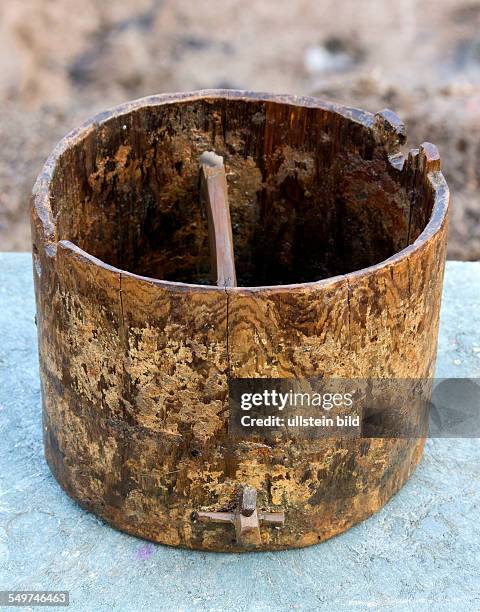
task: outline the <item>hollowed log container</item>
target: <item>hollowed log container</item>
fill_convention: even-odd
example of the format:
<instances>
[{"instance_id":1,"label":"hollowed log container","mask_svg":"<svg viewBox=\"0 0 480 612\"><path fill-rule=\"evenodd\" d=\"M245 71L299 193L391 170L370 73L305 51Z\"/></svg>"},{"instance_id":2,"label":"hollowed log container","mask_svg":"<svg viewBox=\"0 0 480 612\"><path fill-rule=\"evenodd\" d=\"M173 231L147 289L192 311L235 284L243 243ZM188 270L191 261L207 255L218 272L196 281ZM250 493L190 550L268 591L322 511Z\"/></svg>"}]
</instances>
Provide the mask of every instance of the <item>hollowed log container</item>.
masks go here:
<instances>
[{"instance_id":1,"label":"hollowed log container","mask_svg":"<svg viewBox=\"0 0 480 612\"><path fill-rule=\"evenodd\" d=\"M286 440L281 444L230 438L228 431L228 382L234 378L428 378L433 376L445 255L449 196L436 147L427 143L403 156L404 126L390 110L374 114L313 99L229 91L205 91L188 94L154 96L126 104L98 116L64 138L48 160L35 185L32 205L33 251L41 373L45 453L50 469L66 492L82 506L124 532L173 546L222 551L281 549L311 545L339 533L377 511L404 484L422 456L424 439ZM223 156L227 175L238 287L218 287L210 283L208 224L198 193L198 158L207 149ZM199 512L234 512L240 488L257 489L259 511L284 511L284 525L260 526L261 538L253 545L237 539L232 525L197 520Z\"/></svg>"}]
</instances>

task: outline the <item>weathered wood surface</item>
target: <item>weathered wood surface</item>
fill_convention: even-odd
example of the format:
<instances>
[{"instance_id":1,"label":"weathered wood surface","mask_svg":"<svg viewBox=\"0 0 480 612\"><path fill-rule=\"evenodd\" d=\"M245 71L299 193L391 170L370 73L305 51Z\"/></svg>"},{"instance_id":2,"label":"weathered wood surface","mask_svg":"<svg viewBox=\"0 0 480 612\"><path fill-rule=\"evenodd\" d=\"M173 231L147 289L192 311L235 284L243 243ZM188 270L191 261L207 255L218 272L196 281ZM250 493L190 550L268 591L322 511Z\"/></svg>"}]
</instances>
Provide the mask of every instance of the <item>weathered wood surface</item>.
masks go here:
<instances>
[{"instance_id":1,"label":"weathered wood surface","mask_svg":"<svg viewBox=\"0 0 480 612\"><path fill-rule=\"evenodd\" d=\"M228 187L223 159L212 152L204 152L200 157L200 192L208 217L208 227L211 261L211 274L214 282L221 287L236 286L236 278L232 230L228 198Z\"/></svg>"},{"instance_id":2,"label":"weathered wood surface","mask_svg":"<svg viewBox=\"0 0 480 612\"><path fill-rule=\"evenodd\" d=\"M196 520L199 512L234 513L240 489L246 485L256 488L258 513L285 512L285 526L261 527L254 549L276 549L314 544L344 530L379 509L401 487L420 459L424 440L290 440L280 445L228 437L228 377L420 377L433 375L447 228L448 193L434 146L426 144L403 160L397 150L404 137L403 127L386 112L373 115L307 98L272 97L236 92L205 92L176 96L159 96L128 104L104 114L67 136L49 159L35 186L32 211L33 248L44 415L45 453L51 469L68 495L121 530L166 544L213 550L241 550L231 525ZM211 148L223 156L229 176L229 193L239 288L209 286L208 228L198 198L198 157Z\"/></svg>"}]
</instances>

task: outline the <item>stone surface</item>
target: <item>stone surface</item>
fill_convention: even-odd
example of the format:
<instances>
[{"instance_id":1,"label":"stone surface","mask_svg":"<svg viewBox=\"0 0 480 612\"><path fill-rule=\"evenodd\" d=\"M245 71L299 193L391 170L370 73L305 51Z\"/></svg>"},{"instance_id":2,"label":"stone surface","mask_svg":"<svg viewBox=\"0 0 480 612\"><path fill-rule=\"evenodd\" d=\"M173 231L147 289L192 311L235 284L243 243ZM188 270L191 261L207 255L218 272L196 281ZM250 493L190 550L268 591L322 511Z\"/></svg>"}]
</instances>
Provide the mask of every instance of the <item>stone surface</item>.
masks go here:
<instances>
[{"instance_id":1,"label":"stone surface","mask_svg":"<svg viewBox=\"0 0 480 612\"><path fill-rule=\"evenodd\" d=\"M359 609L396 610L477 610L480 596L480 529L478 522L480 499L480 443L478 439L450 440L429 440L420 466L405 487L376 515L337 538L307 549L284 552L235 555L191 552L151 544L115 531L68 500L47 469L42 452L39 386L30 255L24 254L0 254L0 527L0 589L69 589L73 611L130 610L352 610ZM448 262L446 274L437 375L480 377L480 264Z\"/></svg>"}]
</instances>

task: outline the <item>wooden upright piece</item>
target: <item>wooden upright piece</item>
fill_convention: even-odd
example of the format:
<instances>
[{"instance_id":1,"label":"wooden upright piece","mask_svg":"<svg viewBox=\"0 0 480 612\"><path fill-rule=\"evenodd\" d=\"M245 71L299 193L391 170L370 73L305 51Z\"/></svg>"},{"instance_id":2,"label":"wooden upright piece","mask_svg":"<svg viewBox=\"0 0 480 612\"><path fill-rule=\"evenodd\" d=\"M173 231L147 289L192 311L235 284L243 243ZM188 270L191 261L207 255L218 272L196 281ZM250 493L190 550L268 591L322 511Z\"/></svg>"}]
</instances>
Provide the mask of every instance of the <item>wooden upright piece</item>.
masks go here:
<instances>
[{"instance_id":1,"label":"wooden upright piece","mask_svg":"<svg viewBox=\"0 0 480 612\"><path fill-rule=\"evenodd\" d=\"M222 158L211 151L206 151L200 157L200 187L201 197L207 211L209 232L209 238L212 267L212 277L218 286L229 287L236 287L236 279L232 231L228 199L228 190L225 169Z\"/></svg>"}]
</instances>

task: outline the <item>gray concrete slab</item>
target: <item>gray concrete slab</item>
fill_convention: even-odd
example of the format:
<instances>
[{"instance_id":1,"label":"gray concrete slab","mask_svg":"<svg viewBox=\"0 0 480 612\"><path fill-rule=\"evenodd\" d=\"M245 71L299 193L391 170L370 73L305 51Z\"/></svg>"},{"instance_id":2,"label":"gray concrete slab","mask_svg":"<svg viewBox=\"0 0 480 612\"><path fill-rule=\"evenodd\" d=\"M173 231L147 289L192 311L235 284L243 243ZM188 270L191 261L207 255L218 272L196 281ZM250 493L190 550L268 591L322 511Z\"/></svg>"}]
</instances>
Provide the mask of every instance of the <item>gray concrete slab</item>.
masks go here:
<instances>
[{"instance_id":1,"label":"gray concrete slab","mask_svg":"<svg viewBox=\"0 0 480 612\"><path fill-rule=\"evenodd\" d=\"M75 505L60 489L47 467L42 455L40 394L38 374L30 256L26 254L0 254L0 589L69 589L72 609L84 612L154 610L268 611L273 610L480 610L480 439L428 440L422 463L406 486L378 514L342 535L318 546L286 552L233 555L190 552L151 544L117 532ZM480 377L480 263L448 262L446 277L437 371L439 376Z\"/></svg>"}]
</instances>

